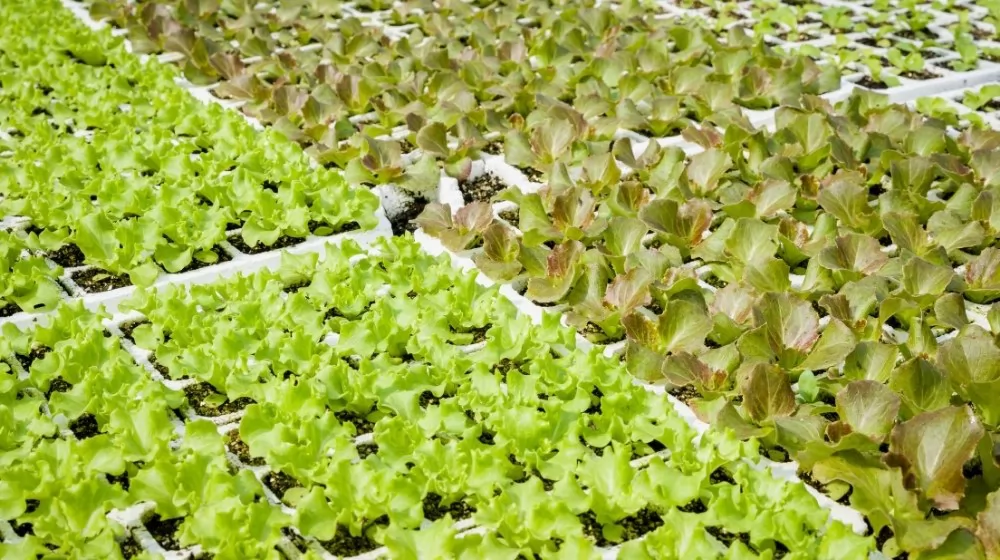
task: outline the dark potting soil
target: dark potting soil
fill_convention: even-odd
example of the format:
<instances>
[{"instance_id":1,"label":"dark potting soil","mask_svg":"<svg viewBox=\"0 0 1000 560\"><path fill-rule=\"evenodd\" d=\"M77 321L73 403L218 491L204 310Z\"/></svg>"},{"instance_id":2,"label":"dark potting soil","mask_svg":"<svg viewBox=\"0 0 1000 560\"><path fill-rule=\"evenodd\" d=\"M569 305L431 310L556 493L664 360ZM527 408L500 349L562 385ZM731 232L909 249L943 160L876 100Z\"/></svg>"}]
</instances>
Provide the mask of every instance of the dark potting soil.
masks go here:
<instances>
[{"instance_id":1,"label":"dark potting soil","mask_svg":"<svg viewBox=\"0 0 1000 560\"><path fill-rule=\"evenodd\" d=\"M963 465L963 477L970 480L978 476L983 476L982 460L978 457L974 457Z\"/></svg>"},{"instance_id":2,"label":"dark potting soil","mask_svg":"<svg viewBox=\"0 0 1000 560\"><path fill-rule=\"evenodd\" d=\"M427 199L423 197L413 197L411 200L407 201L404 209L389 218L392 229L394 235L400 236L408 232L414 232L417 228L416 224L411 221L419 216L428 203Z\"/></svg>"},{"instance_id":3,"label":"dark potting soil","mask_svg":"<svg viewBox=\"0 0 1000 560\"><path fill-rule=\"evenodd\" d=\"M848 507L852 507L851 504L850 498L853 493L853 486L848 486L847 491L843 495L836 499L836 502L840 504Z\"/></svg>"},{"instance_id":4,"label":"dark potting soil","mask_svg":"<svg viewBox=\"0 0 1000 560\"><path fill-rule=\"evenodd\" d=\"M538 183L538 182L542 182L544 175L541 171L531 167L517 167L530 181Z\"/></svg>"},{"instance_id":5,"label":"dark potting soil","mask_svg":"<svg viewBox=\"0 0 1000 560\"><path fill-rule=\"evenodd\" d=\"M516 369L519 364L513 361L508 358L504 358L494 366L494 371L497 371L503 374L505 374L511 370Z\"/></svg>"},{"instance_id":6,"label":"dark potting soil","mask_svg":"<svg viewBox=\"0 0 1000 560\"><path fill-rule=\"evenodd\" d=\"M836 422L840 420L839 413L830 411L832 412L826 412L819 414L824 418L830 422Z\"/></svg>"},{"instance_id":7,"label":"dark potting soil","mask_svg":"<svg viewBox=\"0 0 1000 560\"><path fill-rule=\"evenodd\" d=\"M624 332L614 336L610 336L599 326L589 321L586 326L577 331L591 342L597 344L611 344L625 339L625 335Z\"/></svg>"},{"instance_id":8,"label":"dark potting soil","mask_svg":"<svg viewBox=\"0 0 1000 560\"><path fill-rule=\"evenodd\" d=\"M578 439L581 444L588 448L595 453L598 457L603 457L604 450L610 446L610 444L603 447L596 447L589 444L581 434Z\"/></svg>"},{"instance_id":9,"label":"dark potting soil","mask_svg":"<svg viewBox=\"0 0 1000 560\"><path fill-rule=\"evenodd\" d=\"M66 268L82 266L85 262L85 257L81 250L75 244L69 243L53 251L48 252L46 256L55 263Z\"/></svg>"},{"instance_id":10,"label":"dark potting soil","mask_svg":"<svg viewBox=\"0 0 1000 560\"><path fill-rule=\"evenodd\" d=\"M994 34L989 31L976 26L970 26L970 32L973 37L978 40L992 40L994 35Z\"/></svg>"},{"instance_id":11,"label":"dark potting soil","mask_svg":"<svg viewBox=\"0 0 1000 560\"><path fill-rule=\"evenodd\" d=\"M443 394L439 397L434 395L431 391L423 391L419 397L418 403L421 408L426 408L430 406L439 406L441 399L447 399L453 395Z\"/></svg>"},{"instance_id":12,"label":"dark potting soil","mask_svg":"<svg viewBox=\"0 0 1000 560\"><path fill-rule=\"evenodd\" d=\"M130 279L126 275L118 276L97 268L75 271L71 276L75 283L89 293L98 293L126 287L131 285Z\"/></svg>"},{"instance_id":13,"label":"dark potting soil","mask_svg":"<svg viewBox=\"0 0 1000 560\"><path fill-rule=\"evenodd\" d=\"M358 356L344 356L340 358L342 362L346 363L350 368L356 371L360 370L360 362Z\"/></svg>"},{"instance_id":14,"label":"dark potting soil","mask_svg":"<svg viewBox=\"0 0 1000 560\"><path fill-rule=\"evenodd\" d=\"M757 549L750 544L750 534L745 532L735 533L731 533L720 527L716 526L710 526L706 527L706 532L707 532L719 541L723 543L727 548L734 542L738 540L756 553Z\"/></svg>"},{"instance_id":15,"label":"dark potting soil","mask_svg":"<svg viewBox=\"0 0 1000 560\"><path fill-rule=\"evenodd\" d=\"M940 77L939 75L932 72L925 69L918 72L902 72L900 75L908 79L915 80L927 80L934 79Z\"/></svg>"},{"instance_id":16,"label":"dark potting soil","mask_svg":"<svg viewBox=\"0 0 1000 560\"><path fill-rule=\"evenodd\" d=\"M684 385L686 386L669 389L668 393L688 405L695 399L700 398L700 395L695 388L689 385Z\"/></svg>"},{"instance_id":17,"label":"dark potting soil","mask_svg":"<svg viewBox=\"0 0 1000 560\"><path fill-rule=\"evenodd\" d=\"M280 471L270 471L264 477L264 482L272 491L278 499L282 499L286 492L290 489L303 486L294 478Z\"/></svg>"},{"instance_id":18,"label":"dark potting soil","mask_svg":"<svg viewBox=\"0 0 1000 560\"><path fill-rule=\"evenodd\" d=\"M533 302L536 306L543 307L553 307L557 305L557 303L555 302L541 302L534 300L532 300L532 304Z\"/></svg>"},{"instance_id":19,"label":"dark potting soil","mask_svg":"<svg viewBox=\"0 0 1000 560\"><path fill-rule=\"evenodd\" d=\"M156 541L164 548L168 550L179 550L182 546L177 538L177 533L184 518L177 518L162 520L159 514L155 514L143 524Z\"/></svg>"},{"instance_id":20,"label":"dark potting soil","mask_svg":"<svg viewBox=\"0 0 1000 560\"><path fill-rule=\"evenodd\" d=\"M302 289L307 287L311 284L311 280L304 280L285 286L283 291L290 294L295 293Z\"/></svg>"},{"instance_id":21,"label":"dark potting soil","mask_svg":"<svg viewBox=\"0 0 1000 560\"><path fill-rule=\"evenodd\" d=\"M227 238L230 244L234 246L239 251L244 254L252 255L274 250L285 248L298 244L304 241L305 237L292 237L284 235L279 237L274 244L269 246L259 242L255 245L251 247L244 241L241 235L235 235Z\"/></svg>"},{"instance_id":22,"label":"dark potting soil","mask_svg":"<svg viewBox=\"0 0 1000 560\"><path fill-rule=\"evenodd\" d=\"M217 264L224 263L232 260L232 257L220 246L216 245L212 249L218 257L217 261L213 262L205 262L201 261L194 257L189 265L179 271L178 273L183 273L188 272Z\"/></svg>"},{"instance_id":23,"label":"dark potting soil","mask_svg":"<svg viewBox=\"0 0 1000 560\"><path fill-rule=\"evenodd\" d=\"M148 324L150 322L146 320L135 320L133 321L129 321L122 323L119 327L119 329L122 333L123 337L130 341L134 343L133 333L135 329L144 324Z\"/></svg>"},{"instance_id":24,"label":"dark potting soil","mask_svg":"<svg viewBox=\"0 0 1000 560\"><path fill-rule=\"evenodd\" d=\"M265 459L258 457L253 457L250 453L249 447L242 439L238 429L230 431L227 437L227 448L240 459L243 464L251 466L262 466L266 464Z\"/></svg>"},{"instance_id":25,"label":"dark potting soil","mask_svg":"<svg viewBox=\"0 0 1000 560\"><path fill-rule=\"evenodd\" d=\"M683 506L678 507L679 511L687 513L693 513L697 514L706 512L707 508L703 502L699 499L696 499Z\"/></svg>"},{"instance_id":26,"label":"dark potting soil","mask_svg":"<svg viewBox=\"0 0 1000 560\"><path fill-rule=\"evenodd\" d=\"M374 423L366 419L366 417L354 412L346 410L342 410L334 413L335 418L342 423L349 423L353 424L357 432L357 435L361 435L373 432L374 428Z\"/></svg>"},{"instance_id":27,"label":"dark potting soil","mask_svg":"<svg viewBox=\"0 0 1000 560\"><path fill-rule=\"evenodd\" d=\"M553 490L554 488L555 481L543 477L539 471L533 468L530 473L525 470L520 478L514 480L515 483L520 484L526 482L532 478L536 478L540 480L544 491L548 492ZM521 463L511 459L511 462L523 467Z\"/></svg>"},{"instance_id":28,"label":"dark potting soil","mask_svg":"<svg viewBox=\"0 0 1000 560\"><path fill-rule=\"evenodd\" d=\"M358 223L353 221L342 224L338 226L333 226L325 222L321 222L313 220L309 222L308 227L311 234L319 236L326 236L359 230L360 226Z\"/></svg>"},{"instance_id":29,"label":"dark potting soil","mask_svg":"<svg viewBox=\"0 0 1000 560\"><path fill-rule=\"evenodd\" d=\"M810 472L805 470L799 469L796 475L805 483L812 487L821 492L825 492L826 489L826 485L820 482L813 477Z\"/></svg>"},{"instance_id":30,"label":"dark potting soil","mask_svg":"<svg viewBox=\"0 0 1000 560\"><path fill-rule=\"evenodd\" d=\"M492 324L488 324L481 327L475 327L464 329L457 329L452 327L452 332L459 334L472 334L472 340L471 344L474 344L485 341L487 333L492 326Z\"/></svg>"},{"instance_id":31,"label":"dark potting soil","mask_svg":"<svg viewBox=\"0 0 1000 560\"><path fill-rule=\"evenodd\" d=\"M878 81L869 76L864 76L855 82L858 86L871 90L881 90L886 89L890 86L881 81Z\"/></svg>"},{"instance_id":32,"label":"dark potting soil","mask_svg":"<svg viewBox=\"0 0 1000 560\"><path fill-rule=\"evenodd\" d=\"M69 423L69 428L78 440L84 440L99 434L100 430L98 423L93 414L88 413L84 413Z\"/></svg>"},{"instance_id":33,"label":"dark potting soil","mask_svg":"<svg viewBox=\"0 0 1000 560\"><path fill-rule=\"evenodd\" d=\"M140 555L143 551L140 545L131 534L128 534L125 539L119 544L122 555L125 559L130 559Z\"/></svg>"},{"instance_id":34,"label":"dark potting soil","mask_svg":"<svg viewBox=\"0 0 1000 560\"><path fill-rule=\"evenodd\" d=\"M447 514L451 514L452 520L457 521L471 517L476 512L476 508L469 505L463 500L456 501L446 506L441 505L442 497L435 493L428 493L423 500L423 508L425 520L435 521L443 517Z\"/></svg>"},{"instance_id":35,"label":"dark potting soil","mask_svg":"<svg viewBox=\"0 0 1000 560\"><path fill-rule=\"evenodd\" d=\"M416 146L414 146L408 139L404 138L396 140L400 145L401 150L401 154L407 154L416 150Z\"/></svg>"},{"instance_id":36,"label":"dark potting soil","mask_svg":"<svg viewBox=\"0 0 1000 560\"><path fill-rule=\"evenodd\" d=\"M618 523L623 527L622 540L617 542L626 542L637 538L650 532L663 525L663 520L657 512L648 507L632 515L622 519ZM584 533L594 539L597 546L606 547L614 544L603 537L601 524L597 522L596 516L591 510L577 516L583 525Z\"/></svg>"},{"instance_id":37,"label":"dark potting soil","mask_svg":"<svg viewBox=\"0 0 1000 560\"><path fill-rule=\"evenodd\" d=\"M722 483L733 485L737 484L729 472L722 467L719 467L710 474L710 482L719 484Z\"/></svg>"},{"instance_id":38,"label":"dark potting soil","mask_svg":"<svg viewBox=\"0 0 1000 560\"><path fill-rule=\"evenodd\" d=\"M307 552L309 547L307 541L296 531L288 527L283 527L281 530L282 534L301 552Z\"/></svg>"},{"instance_id":39,"label":"dark potting soil","mask_svg":"<svg viewBox=\"0 0 1000 560\"><path fill-rule=\"evenodd\" d=\"M519 214L519 209L516 208L503 211L498 214L499 217L514 226L518 226Z\"/></svg>"},{"instance_id":40,"label":"dark potting soil","mask_svg":"<svg viewBox=\"0 0 1000 560\"><path fill-rule=\"evenodd\" d=\"M653 299L650 304L646 305L646 308L650 310L653 313L658 316L663 314L664 309L661 303L655 299Z\"/></svg>"},{"instance_id":41,"label":"dark potting soil","mask_svg":"<svg viewBox=\"0 0 1000 560\"><path fill-rule=\"evenodd\" d=\"M43 358L51 349L44 346L38 346L32 348L28 355L18 354L15 355L18 361L25 370L28 371L35 360Z\"/></svg>"},{"instance_id":42,"label":"dark potting soil","mask_svg":"<svg viewBox=\"0 0 1000 560\"><path fill-rule=\"evenodd\" d=\"M758 448L759 455L770 460L778 462L788 462L790 459L790 455L787 450L779 446L768 447L761 445Z\"/></svg>"},{"instance_id":43,"label":"dark potting soil","mask_svg":"<svg viewBox=\"0 0 1000 560\"><path fill-rule=\"evenodd\" d=\"M368 456L376 454L378 452L379 448L377 444L373 442L369 442L367 443L361 444L356 447L359 457L362 460L368 457Z\"/></svg>"},{"instance_id":44,"label":"dark potting soil","mask_svg":"<svg viewBox=\"0 0 1000 560\"><path fill-rule=\"evenodd\" d=\"M348 529L342 525L338 525L336 533L334 537L327 541L319 541L322 546L329 552L337 556L347 557L359 555L379 547L380 545L363 532L360 536L355 536L351 535Z\"/></svg>"},{"instance_id":45,"label":"dark potting soil","mask_svg":"<svg viewBox=\"0 0 1000 560\"><path fill-rule=\"evenodd\" d=\"M242 397L235 400L235 401L227 399L218 406L213 406L209 405L204 402L207 398L220 394L210 383L202 382L185 387L184 391L190 404L197 414L202 416L215 417L240 411L255 402L248 397Z\"/></svg>"},{"instance_id":46,"label":"dark potting soil","mask_svg":"<svg viewBox=\"0 0 1000 560\"><path fill-rule=\"evenodd\" d=\"M20 307L13 303L9 303L0 307L0 318L5 317L9 317L21 311Z\"/></svg>"},{"instance_id":47,"label":"dark potting soil","mask_svg":"<svg viewBox=\"0 0 1000 560\"><path fill-rule=\"evenodd\" d=\"M881 552L887 541L894 537L893 531L887 526L885 526L880 531L876 537L876 548ZM903 552L891 559L893 560L907 560L909 557L908 553Z\"/></svg>"},{"instance_id":48,"label":"dark potting soil","mask_svg":"<svg viewBox=\"0 0 1000 560\"><path fill-rule=\"evenodd\" d=\"M124 490L129 490L130 486L130 478L127 468L119 475L115 475L107 474L105 475L108 482L113 485L118 485Z\"/></svg>"},{"instance_id":49,"label":"dark potting soil","mask_svg":"<svg viewBox=\"0 0 1000 560\"><path fill-rule=\"evenodd\" d=\"M169 371L167 367L157 361L155 355L150 355L148 358L149 364L160 373L163 377L170 379L178 379L182 380L190 378L185 374L179 377L173 376Z\"/></svg>"},{"instance_id":50,"label":"dark potting soil","mask_svg":"<svg viewBox=\"0 0 1000 560\"><path fill-rule=\"evenodd\" d=\"M481 434L478 438L478 442L479 441L485 445L496 445L494 440L495 436L495 432L494 432L484 428L481 430Z\"/></svg>"},{"instance_id":51,"label":"dark potting soil","mask_svg":"<svg viewBox=\"0 0 1000 560\"><path fill-rule=\"evenodd\" d=\"M10 520L10 524L15 534L20 537L25 537L29 535L34 535L33 526L30 522L19 523L15 520Z\"/></svg>"},{"instance_id":52,"label":"dark potting soil","mask_svg":"<svg viewBox=\"0 0 1000 560\"><path fill-rule=\"evenodd\" d=\"M471 180L459 181L458 185L466 202L476 201L489 202L493 196L509 187L498 177L492 173L486 172Z\"/></svg>"},{"instance_id":53,"label":"dark potting soil","mask_svg":"<svg viewBox=\"0 0 1000 560\"><path fill-rule=\"evenodd\" d=\"M61 377L57 377L51 381L45 395L47 399L54 393L61 393L68 392L73 386Z\"/></svg>"},{"instance_id":54,"label":"dark potting soil","mask_svg":"<svg viewBox=\"0 0 1000 560\"><path fill-rule=\"evenodd\" d=\"M865 46L877 48L883 46L879 44L879 41L874 38L868 37L864 37L862 38L856 39L855 43L856 42L860 44Z\"/></svg>"},{"instance_id":55,"label":"dark potting soil","mask_svg":"<svg viewBox=\"0 0 1000 560\"><path fill-rule=\"evenodd\" d=\"M925 31L915 31L911 29L896 30L894 34L899 37L913 41L922 41L930 39L937 39L936 34Z\"/></svg>"},{"instance_id":56,"label":"dark potting soil","mask_svg":"<svg viewBox=\"0 0 1000 560\"><path fill-rule=\"evenodd\" d=\"M504 145L502 140L493 140L483 147L481 151L488 154L493 155L502 155Z\"/></svg>"}]
</instances>

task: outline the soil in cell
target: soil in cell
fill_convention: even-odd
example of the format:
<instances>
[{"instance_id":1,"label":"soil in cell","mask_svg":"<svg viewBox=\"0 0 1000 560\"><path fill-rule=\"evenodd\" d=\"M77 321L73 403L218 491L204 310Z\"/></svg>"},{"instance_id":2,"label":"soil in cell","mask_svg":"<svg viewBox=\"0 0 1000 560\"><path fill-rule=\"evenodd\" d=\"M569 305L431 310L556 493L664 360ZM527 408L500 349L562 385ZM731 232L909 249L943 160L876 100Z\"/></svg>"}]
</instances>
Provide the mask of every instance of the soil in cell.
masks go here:
<instances>
[{"instance_id":1,"label":"soil in cell","mask_svg":"<svg viewBox=\"0 0 1000 560\"><path fill-rule=\"evenodd\" d=\"M409 232L414 232L417 228L416 224L411 221L420 215L425 207L429 203L427 199L423 197L413 197L412 199L405 201L404 206L399 212L389 218L392 230L394 235L399 236Z\"/></svg>"},{"instance_id":2,"label":"soil in cell","mask_svg":"<svg viewBox=\"0 0 1000 560\"><path fill-rule=\"evenodd\" d=\"M9 303L0 307L0 318L9 317L21 311L20 307L17 304Z\"/></svg>"},{"instance_id":3,"label":"soil in cell","mask_svg":"<svg viewBox=\"0 0 1000 560\"><path fill-rule=\"evenodd\" d=\"M84 290L89 293L98 293L126 287L132 285L128 277L124 275L118 276L97 268L75 271L71 276L74 282Z\"/></svg>"},{"instance_id":4,"label":"soil in cell","mask_svg":"<svg viewBox=\"0 0 1000 560\"><path fill-rule=\"evenodd\" d=\"M231 261L233 259L221 246L215 245L212 250L219 258L214 262L203 262L194 257L192 260L187 266L177 273L184 273L200 269L205 267L227 262Z\"/></svg>"},{"instance_id":5,"label":"soil in cell","mask_svg":"<svg viewBox=\"0 0 1000 560\"><path fill-rule=\"evenodd\" d=\"M237 250L244 254L252 255L285 248L301 243L306 239L302 237L293 237L285 235L279 237L274 244L269 246L259 242L253 246L248 245L243 239L241 235L234 235L227 239Z\"/></svg>"},{"instance_id":6,"label":"soil in cell","mask_svg":"<svg viewBox=\"0 0 1000 560\"><path fill-rule=\"evenodd\" d=\"M663 520L657 512L647 507L632 515L622 519L617 523L623 527L622 540L617 542L626 542L637 538L650 532L663 525ZM601 525L592 511L588 511L578 516L583 525L584 533L594 539L597 545L601 547L611 546L616 543L607 540L603 534Z\"/></svg>"},{"instance_id":7,"label":"soil in cell","mask_svg":"<svg viewBox=\"0 0 1000 560\"><path fill-rule=\"evenodd\" d=\"M731 533L720 527L714 526L710 526L705 528L708 533L728 547L737 540L741 542L753 551L757 552L756 548L751 545L749 533L742 532L740 533Z\"/></svg>"},{"instance_id":8,"label":"soil in cell","mask_svg":"<svg viewBox=\"0 0 1000 560\"><path fill-rule=\"evenodd\" d=\"M28 371L35 360L44 358L44 357L51 349L44 346L37 346L32 348L28 355L20 354L16 354L16 358L23 368Z\"/></svg>"},{"instance_id":9,"label":"soil in cell","mask_svg":"<svg viewBox=\"0 0 1000 560\"><path fill-rule=\"evenodd\" d=\"M264 483L268 486L278 499L282 499L289 489L303 486L294 478L280 471L271 471L264 476Z\"/></svg>"},{"instance_id":10,"label":"soil in cell","mask_svg":"<svg viewBox=\"0 0 1000 560\"><path fill-rule=\"evenodd\" d=\"M101 432L97 421L93 414L85 413L80 416L69 423L69 428L78 440L83 440L97 435Z\"/></svg>"},{"instance_id":11,"label":"soil in cell","mask_svg":"<svg viewBox=\"0 0 1000 560\"><path fill-rule=\"evenodd\" d=\"M486 340L486 334L492 326L491 324L484 325L486 326L461 329L452 327L452 332L459 334L472 334L472 339L470 344L474 344L482 342Z\"/></svg>"},{"instance_id":12,"label":"soil in cell","mask_svg":"<svg viewBox=\"0 0 1000 560\"><path fill-rule=\"evenodd\" d=\"M855 82L856 84L864 88L871 90L881 90L888 89L889 86L885 83L879 80L876 80L869 76L864 76Z\"/></svg>"},{"instance_id":13,"label":"soil in cell","mask_svg":"<svg viewBox=\"0 0 1000 560\"><path fill-rule=\"evenodd\" d=\"M481 151L488 154L493 155L502 155L504 145L502 140L493 140L483 147Z\"/></svg>"},{"instance_id":14,"label":"soil in cell","mask_svg":"<svg viewBox=\"0 0 1000 560\"><path fill-rule=\"evenodd\" d=\"M442 497L435 493L428 493L423 500L423 509L425 519L432 521L442 518L449 513L454 521L462 520L470 517L476 512L475 508L469 505L463 500L458 500L446 506L442 504Z\"/></svg>"},{"instance_id":15,"label":"soil in cell","mask_svg":"<svg viewBox=\"0 0 1000 560\"><path fill-rule=\"evenodd\" d=\"M380 545L363 532L362 534L357 536L351 535L347 527L339 524L334 538L327 541L320 541L320 544L329 552L337 556L345 557L356 556L375 549Z\"/></svg>"},{"instance_id":16,"label":"soil in cell","mask_svg":"<svg viewBox=\"0 0 1000 560\"><path fill-rule=\"evenodd\" d=\"M179 550L181 545L177 537L177 533L184 518L162 519L159 514L155 514L143 524L157 542L164 548L168 550Z\"/></svg>"},{"instance_id":17,"label":"soil in cell","mask_svg":"<svg viewBox=\"0 0 1000 560\"><path fill-rule=\"evenodd\" d=\"M678 507L678 510L687 513L703 513L707 511L707 508L703 502L699 499L696 499L683 506Z\"/></svg>"},{"instance_id":18,"label":"soil in cell","mask_svg":"<svg viewBox=\"0 0 1000 560\"><path fill-rule=\"evenodd\" d=\"M517 226L519 218L519 209L517 208L502 211L498 215L500 218L506 221L513 226Z\"/></svg>"},{"instance_id":19,"label":"soil in cell","mask_svg":"<svg viewBox=\"0 0 1000 560\"><path fill-rule=\"evenodd\" d=\"M353 221L342 224L339 226L333 226L327 223L313 220L309 222L308 227L311 234L319 236L326 236L359 230L360 226L358 223Z\"/></svg>"},{"instance_id":20,"label":"soil in cell","mask_svg":"<svg viewBox=\"0 0 1000 560\"><path fill-rule=\"evenodd\" d=\"M542 182L544 175L542 172L532 167L517 167L528 179L528 180L533 182L538 183Z\"/></svg>"},{"instance_id":21,"label":"soil in cell","mask_svg":"<svg viewBox=\"0 0 1000 560\"><path fill-rule=\"evenodd\" d=\"M119 544L122 555L125 559L130 559L140 555L143 551L138 542L131 534L128 534L124 540Z\"/></svg>"},{"instance_id":22,"label":"soil in cell","mask_svg":"<svg viewBox=\"0 0 1000 560\"><path fill-rule=\"evenodd\" d=\"M475 178L459 182L458 186L466 202L479 201L486 202L490 202L494 196L508 187L501 179L494 174L489 172L485 172Z\"/></svg>"},{"instance_id":23,"label":"soil in cell","mask_svg":"<svg viewBox=\"0 0 1000 560\"><path fill-rule=\"evenodd\" d=\"M668 393L686 404L690 405L695 399L700 398L700 395L695 388L689 385L684 385L686 386L673 388L667 391Z\"/></svg>"},{"instance_id":24,"label":"soil in cell","mask_svg":"<svg viewBox=\"0 0 1000 560\"><path fill-rule=\"evenodd\" d=\"M259 457L253 457L250 453L249 447L242 439L238 430L232 430L227 436L227 448L240 459L243 464L251 466L262 466L266 464L264 459Z\"/></svg>"},{"instance_id":25,"label":"soil in cell","mask_svg":"<svg viewBox=\"0 0 1000 560\"><path fill-rule=\"evenodd\" d=\"M346 410L334 412L335 418L342 423L349 423L353 424L357 432L357 435L361 435L373 432L374 428L374 423L370 421L364 416L354 412Z\"/></svg>"},{"instance_id":26,"label":"soil in cell","mask_svg":"<svg viewBox=\"0 0 1000 560\"><path fill-rule=\"evenodd\" d=\"M927 80L934 79L940 77L939 75L932 72L926 69L916 72L908 71L910 72L902 72L900 75L908 79L915 80Z\"/></svg>"},{"instance_id":27,"label":"soil in cell","mask_svg":"<svg viewBox=\"0 0 1000 560\"><path fill-rule=\"evenodd\" d=\"M46 254L48 258L57 264L65 268L77 267L85 264L85 257L81 250L74 244L70 243Z\"/></svg>"},{"instance_id":28,"label":"soil in cell","mask_svg":"<svg viewBox=\"0 0 1000 560\"><path fill-rule=\"evenodd\" d=\"M369 456L377 453L379 449L378 445L372 441L367 443L361 444L356 447L358 453L359 459L363 460Z\"/></svg>"},{"instance_id":29,"label":"soil in cell","mask_svg":"<svg viewBox=\"0 0 1000 560\"><path fill-rule=\"evenodd\" d=\"M134 342L133 333L135 329L144 324L148 324L150 321L142 320L135 320L133 321L127 321L123 323L119 326L119 329L122 333L123 337L132 342Z\"/></svg>"},{"instance_id":30,"label":"soil in cell","mask_svg":"<svg viewBox=\"0 0 1000 560\"><path fill-rule=\"evenodd\" d=\"M625 339L625 335L624 332L614 336L610 336L599 326L589 321L582 329L578 329L578 332L591 342L597 344L611 344Z\"/></svg>"},{"instance_id":31,"label":"soil in cell","mask_svg":"<svg viewBox=\"0 0 1000 560\"><path fill-rule=\"evenodd\" d=\"M253 400L247 397L242 397L235 400L231 400L227 399L219 405L211 405L205 401L211 397L221 395L210 383L203 382L190 385L184 388L185 393L189 402L196 413L202 416L213 417L237 412L242 410L254 402Z\"/></svg>"}]
</instances>

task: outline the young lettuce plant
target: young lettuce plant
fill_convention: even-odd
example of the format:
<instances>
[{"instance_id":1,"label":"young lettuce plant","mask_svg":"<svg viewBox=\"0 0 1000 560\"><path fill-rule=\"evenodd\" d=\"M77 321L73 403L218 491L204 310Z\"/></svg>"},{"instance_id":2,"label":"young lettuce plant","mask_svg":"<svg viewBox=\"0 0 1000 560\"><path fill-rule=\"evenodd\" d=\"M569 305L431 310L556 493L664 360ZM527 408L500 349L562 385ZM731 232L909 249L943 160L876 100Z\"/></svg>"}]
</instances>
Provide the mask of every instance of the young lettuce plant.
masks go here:
<instances>
[{"instance_id":1,"label":"young lettuce plant","mask_svg":"<svg viewBox=\"0 0 1000 560\"><path fill-rule=\"evenodd\" d=\"M42 311L50 308L58 302L63 294L55 280L62 272L61 267L50 268L43 258L27 253L27 244L17 233L0 230L0 307L12 303L24 311Z\"/></svg>"},{"instance_id":2,"label":"young lettuce plant","mask_svg":"<svg viewBox=\"0 0 1000 560\"><path fill-rule=\"evenodd\" d=\"M423 193L433 189L439 184L440 172L433 156L426 154L415 163L410 165L404 165L400 143L394 140L378 140L363 134L358 134L350 142L356 151L357 157L353 157L347 162L343 177L351 184L373 185L394 184L409 192Z\"/></svg>"},{"instance_id":3,"label":"young lettuce plant","mask_svg":"<svg viewBox=\"0 0 1000 560\"><path fill-rule=\"evenodd\" d=\"M463 207L453 214L450 205L435 202L428 204L415 221L426 233L439 239L446 248L452 251L460 252L472 247L475 242L483 238L485 233L494 223L492 207L488 202L476 201Z\"/></svg>"},{"instance_id":4,"label":"young lettuce plant","mask_svg":"<svg viewBox=\"0 0 1000 560\"><path fill-rule=\"evenodd\" d=\"M886 87L895 87L901 84L899 78L888 68L884 67L880 57L870 55L861 60L867 69L872 81L876 84L882 84ZM875 89L883 89L881 88L875 87Z\"/></svg>"},{"instance_id":5,"label":"young lettuce plant","mask_svg":"<svg viewBox=\"0 0 1000 560\"><path fill-rule=\"evenodd\" d=\"M906 54L899 49L894 47L887 51L886 56L889 61L903 76L921 79L925 72L925 62L923 57L920 52L915 50Z\"/></svg>"},{"instance_id":6,"label":"young lettuce plant","mask_svg":"<svg viewBox=\"0 0 1000 560\"><path fill-rule=\"evenodd\" d=\"M994 103L994 100L1000 97L1000 84L992 84L981 87L977 90L967 92L963 95L962 100L963 105L977 111L989 106Z\"/></svg>"},{"instance_id":7,"label":"young lettuce plant","mask_svg":"<svg viewBox=\"0 0 1000 560\"><path fill-rule=\"evenodd\" d=\"M424 152L437 158L443 163L445 171L451 176L461 179L467 177L471 169L471 161L479 156L479 150L486 146L487 142L476 124L466 116L461 116L454 128L456 139L454 148L449 140L449 129L443 124L439 122L426 123L416 131L415 142L416 146Z\"/></svg>"},{"instance_id":8,"label":"young lettuce plant","mask_svg":"<svg viewBox=\"0 0 1000 560\"><path fill-rule=\"evenodd\" d=\"M104 213L96 212L81 219L70 239L79 247L86 257L87 264L92 264L115 275L127 275L133 284L140 286L148 286L155 282L161 271L150 259L162 240L151 218L143 217L113 222Z\"/></svg>"},{"instance_id":9,"label":"young lettuce plant","mask_svg":"<svg viewBox=\"0 0 1000 560\"><path fill-rule=\"evenodd\" d=\"M979 65L979 50L972 35L966 32L960 32L956 34L954 41L954 50L959 54L959 59L949 63L949 67L953 70L960 72L967 72L976 69Z\"/></svg>"},{"instance_id":10,"label":"young lettuce plant","mask_svg":"<svg viewBox=\"0 0 1000 560\"><path fill-rule=\"evenodd\" d=\"M504 149L506 161L512 165L522 168L531 168L544 173L550 172L556 162L572 158L576 142L583 140L588 125L580 113L569 107L561 104L553 104L535 110L521 123L520 119L514 119L514 127L505 136Z\"/></svg>"}]
</instances>

